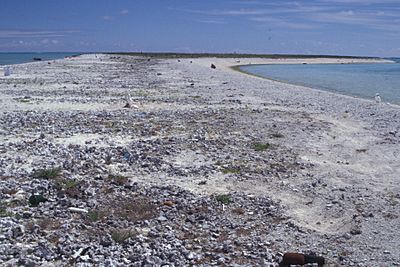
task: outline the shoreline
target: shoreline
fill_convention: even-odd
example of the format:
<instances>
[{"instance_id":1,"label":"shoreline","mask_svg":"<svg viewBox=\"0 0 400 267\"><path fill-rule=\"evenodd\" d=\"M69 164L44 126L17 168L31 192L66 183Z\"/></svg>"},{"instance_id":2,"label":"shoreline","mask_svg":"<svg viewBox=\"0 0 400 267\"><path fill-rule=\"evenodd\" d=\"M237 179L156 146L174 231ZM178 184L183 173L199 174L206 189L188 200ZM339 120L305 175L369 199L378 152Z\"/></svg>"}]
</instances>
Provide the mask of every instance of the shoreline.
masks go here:
<instances>
[{"instance_id":1,"label":"shoreline","mask_svg":"<svg viewBox=\"0 0 400 267\"><path fill-rule=\"evenodd\" d=\"M372 97L370 98L349 94L342 92L335 91L334 89L324 88L316 86L313 86L305 84L296 83L283 80L276 79L269 77L265 77L261 75L254 74L240 69L240 68L244 66L265 65L269 65L267 64L249 64L245 65L237 65L228 67L234 71L247 75L276 82L284 83L284 84L304 87L313 90L326 92L338 95L340 95L370 102L371 103L375 103L375 100L372 99ZM400 103L395 103L385 102L381 104L384 105L388 105L393 106L400 107ZM321 65L328 64L338 64L336 63L316 63ZM391 64L393 63L387 62L379 62L379 64ZM347 63L350 64L363 64L361 63ZM377 64L375 63L362 63L365 64Z\"/></svg>"},{"instance_id":2,"label":"shoreline","mask_svg":"<svg viewBox=\"0 0 400 267\"><path fill-rule=\"evenodd\" d=\"M76 58L59 60L52 64L38 62L35 69L24 64L16 66L13 75L0 78L0 152L4 160L0 160L0 183L2 200L0 226L5 227L0 248L0 263L13 266L19 261L31 261L37 264L72 262L76 264L99 264L108 261L127 265L140 262L168 263L170 253L177 265L237 264L277 266L281 253L310 250L325 257L329 264L348 265L390 266L400 261L395 249L400 245L399 212L400 206L398 172L400 168L400 119L398 107L375 104L365 100L242 74L228 67L238 60L231 58L156 59L143 57L84 55ZM28 199L33 194L41 194L49 200L35 207L30 205ZM130 203L139 203L143 209L131 214L118 209ZM54 171L55 177L39 177L53 172L38 173L41 169ZM89 247L85 255L76 252ZM210 69L211 62L217 65L216 69Z\"/></svg>"},{"instance_id":3,"label":"shoreline","mask_svg":"<svg viewBox=\"0 0 400 267\"><path fill-rule=\"evenodd\" d=\"M50 62L56 60L61 60L66 58L67 57L76 57L84 54L77 52L0 52L0 69L2 69L5 67L11 67L16 65L32 63L43 62ZM20 56L24 56L25 57L21 60L24 62L8 63L1 63L2 61L2 57L1 59L2 54L5 55L15 55L16 57ZM47 59L49 58L45 57L50 55L51 56L57 55L62 57L60 57ZM39 60L35 60L36 57L41 59ZM29 57L25 58L26 55L29 55ZM44 58L42 57L45 56Z\"/></svg>"}]
</instances>

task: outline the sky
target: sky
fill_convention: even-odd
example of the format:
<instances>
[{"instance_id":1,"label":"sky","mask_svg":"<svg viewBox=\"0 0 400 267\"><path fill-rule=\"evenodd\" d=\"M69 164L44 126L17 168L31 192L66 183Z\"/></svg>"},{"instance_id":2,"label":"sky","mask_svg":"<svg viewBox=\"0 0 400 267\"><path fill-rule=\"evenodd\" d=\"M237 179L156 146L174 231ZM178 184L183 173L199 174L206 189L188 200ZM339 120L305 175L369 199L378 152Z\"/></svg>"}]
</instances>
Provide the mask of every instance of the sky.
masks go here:
<instances>
[{"instance_id":1,"label":"sky","mask_svg":"<svg viewBox=\"0 0 400 267\"><path fill-rule=\"evenodd\" d=\"M267 1L255 0L64 0L0 0L0 52L24 52L63 51L98 52L105 51L181 52L254 53L283 54L321 54L367 56L400 57L400 0L319 0L297 1L273 0Z\"/></svg>"}]
</instances>

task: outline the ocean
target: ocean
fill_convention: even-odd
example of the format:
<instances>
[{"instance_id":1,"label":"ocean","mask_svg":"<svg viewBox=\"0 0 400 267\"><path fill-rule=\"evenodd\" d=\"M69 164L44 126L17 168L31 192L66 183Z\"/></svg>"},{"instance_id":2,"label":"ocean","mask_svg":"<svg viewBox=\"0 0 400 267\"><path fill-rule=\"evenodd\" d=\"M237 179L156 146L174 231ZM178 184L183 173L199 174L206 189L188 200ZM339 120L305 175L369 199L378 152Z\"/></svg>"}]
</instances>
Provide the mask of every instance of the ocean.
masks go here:
<instances>
[{"instance_id":1,"label":"ocean","mask_svg":"<svg viewBox=\"0 0 400 267\"><path fill-rule=\"evenodd\" d=\"M374 99L375 94L379 93L383 101L396 104L400 104L400 58L393 59L398 63L392 64L308 64L260 65L253 65L241 66L239 70L266 78L328 91L369 99Z\"/></svg>"},{"instance_id":2,"label":"ocean","mask_svg":"<svg viewBox=\"0 0 400 267\"><path fill-rule=\"evenodd\" d=\"M53 52L31 53L26 53L22 52L18 53L6 53L0 52L0 65L5 65L18 64L32 62L34 61L34 58L40 58L43 60L50 60L59 59L63 58L67 56L71 56L80 54L82 53L76 52Z\"/></svg>"}]
</instances>

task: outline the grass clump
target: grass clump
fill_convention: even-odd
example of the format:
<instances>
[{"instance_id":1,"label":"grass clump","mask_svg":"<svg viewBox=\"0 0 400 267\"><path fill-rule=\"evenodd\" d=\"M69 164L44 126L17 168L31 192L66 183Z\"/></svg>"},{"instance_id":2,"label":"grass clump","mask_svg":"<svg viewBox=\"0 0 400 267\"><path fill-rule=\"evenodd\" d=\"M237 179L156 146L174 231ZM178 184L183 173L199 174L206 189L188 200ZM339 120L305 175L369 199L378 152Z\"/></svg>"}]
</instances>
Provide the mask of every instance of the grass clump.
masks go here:
<instances>
[{"instance_id":1,"label":"grass clump","mask_svg":"<svg viewBox=\"0 0 400 267\"><path fill-rule=\"evenodd\" d=\"M61 169L59 168L52 168L48 169L41 169L34 171L33 175L32 173L33 178L46 179L53 179L58 177L61 173Z\"/></svg>"},{"instance_id":2,"label":"grass clump","mask_svg":"<svg viewBox=\"0 0 400 267\"><path fill-rule=\"evenodd\" d=\"M234 209L233 208L232 213L239 215L241 215L245 214L246 210L245 209L241 207L238 207Z\"/></svg>"},{"instance_id":3,"label":"grass clump","mask_svg":"<svg viewBox=\"0 0 400 267\"><path fill-rule=\"evenodd\" d=\"M37 221L37 225L43 230L54 230L59 229L60 225L61 227L61 223L59 220L51 218L42 218Z\"/></svg>"},{"instance_id":4,"label":"grass clump","mask_svg":"<svg viewBox=\"0 0 400 267\"><path fill-rule=\"evenodd\" d=\"M236 168L223 168L222 171L222 173L227 174L236 174L240 173L240 170Z\"/></svg>"},{"instance_id":5,"label":"grass clump","mask_svg":"<svg viewBox=\"0 0 400 267\"><path fill-rule=\"evenodd\" d=\"M268 143L254 143L253 145L253 149L256 151L264 151L270 148L272 146Z\"/></svg>"},{"instance_id":6,"label":"grass clump","mask_svg":"<svg viewBox=\"0 0 400 267\"><path fill-rule=\"evenodd\" d=\"M130 238L136 236L136 232L130 229L123 229L121 230L114 230L111 234L111 238L116 242L121 244L123 243Z\"/></svg>"},{"instance_id":7,"label":"grass clump","mask_svg":"<svg viewBox=\"0 0 400 267\"><path fill-rule=\"evenodd\" d=\"M74 188L78 186L80 182L77 180L67 179L63 181L61 186L65 189L67 190L70 189Z\"/></svg>"},{"instance_id":8,"label":"grass clump","mask_svg":"<svg viewBox=\"0 0 400 267\"><path fill-rule=\"evenodd\" d=\"M126 176L110 174L108 177L108 179L110 179L112 183L113 183L119 186L123 186L128 184L128 178Z\"/></svg>"},{"instance_id":9,"label":"grass clump","mask_svg":"<svg viewBox=\"0 0 400 267\"><path fill-rule=\"evenodd\" d=\"M61 179L63 180L58 179L56 182L56 188L60 191L64 192L66 194L71 197L79 197L81 193L81 185L80 187L81 181L73 179Z\"/></svg>"},{"instance_id":10,"label":"grass clump","mask_svg":"<svg viewBox=\"0 0 400 267\"><path fill-rule=\"evenodd\" d=\"M47 201L47 199L41 194L39 194L37 195L34 194L30 196L28 200L30 205L30 206L34 207L38 207L40 203L43 203Z\"/></svg>"},{"instance_id":11,"label":"grass clump","mask_svg":"<svg viewBox=\"0 0 400 267\"><path fill-rule=\"evenodd\" d=\"M3 202L0 202L0 217L12 217L14 214L11 212L7 211L7 204Z\"/></svg>"},{"instance_id":12,"label":"grass clump","mask_svg":"<svg viewBox=\"0 0 400 267\"><path fill-rule=\"evenodd\" d=\"M216 198L217 201L221 203L226 205L231 203L233 202L229 195L223 194L219 195L217 195Z\"/></svg>"},{"instance_id":13,"label":"grass clump","mask_svg":"<svg viewBox=\"0 0 400 267\"><path fill-rule=\"evenodd\" d=\"M96 222L101 220L105 217L105 213L97 210L90 210L87 214L87 219L92 222Z\"/></svg>"},{"instance_id":14,"label":"grass clump","mask_svg":"<svg viewBox=\"0 0 400 267\"><path fill-rule=\"evenodd\" d=\"M156 217L157 213L157 207L147 198L127 198L129 199L117 200L112 203L110 203L109 208L113 211L115 216L125 219L129 221L134 222L142 221L151 219Z\"/></svg>"}]
</instances>

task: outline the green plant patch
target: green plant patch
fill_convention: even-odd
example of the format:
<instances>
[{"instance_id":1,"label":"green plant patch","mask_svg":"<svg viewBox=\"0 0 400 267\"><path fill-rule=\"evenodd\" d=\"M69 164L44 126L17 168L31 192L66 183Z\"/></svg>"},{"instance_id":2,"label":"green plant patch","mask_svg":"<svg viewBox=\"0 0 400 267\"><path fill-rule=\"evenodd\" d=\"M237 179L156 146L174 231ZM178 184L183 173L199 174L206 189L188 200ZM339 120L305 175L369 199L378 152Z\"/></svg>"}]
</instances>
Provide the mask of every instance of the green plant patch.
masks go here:
<instances>
[{"instance_id":1,"label":"green plant patch","mask_svg":"<svg viewBox=\"0 0 400 267\"><path fill-rule=\"evenodd\" d=\"M233 202L229 195L223 194L219 195L217 195L216 198L217 201L221 203L226 205L231 203Z\"/></svg>"},{"instance_id":2,"label":"green plant patch","mask_svg":"<svg viewBox=\"0 0 400 267\"><path fill-rule=\"evenodd\" d=\"M96 222L101 220L105 217L105 213L97 210L90 210L87 214L87 216L88 220L92 222Z\"/></svg>"},{"instance_id":3,"label":"green plant patch","mask_svg":"<svg viewBox=\"0 0 400 267\"><path fill-rule=\"evenodd\" d=\"M78 186L80 182L76 180L68 179L67 179L62 182L62 187L65 189L70 189L74 188Z\"/></svg>"},{"instance_id":4,"label":"green plant patch","mask_svg":"<svg viewBox=\"0 0 400 267\"><path fill-rule=\"evenodd\" d=\"M7 204L3 202L0 202L0 217L9 217L13 216L13 213L8 211L7 210Z\"/></svg>"},{"instance_id":5,"label":"green plant patch","mask_svg":"<svg viewBox=\"0 0 400 267\"><path fill-rule=\"evenodd\" d=\"M47 201L47 200L43 195L39 194L40 195L31 195L29 199L29 202L32 207L36 207L40 205L39 204Z\"/></svg>"},{"instance_id":6,"label":"green plant patch","mask_svg":"<svg viewBox=\"0 0 400 267\"><path fill-rule=\"evenodd\" d=\"M44 179L53 179L58 177L61 173L61 169L59 168L51 168L49 169L41 169L37 170L32 174L33 178Z\"/></svg>"},{"instance_id":7,"label":"green plant patch","mask_svg":"<svg viewBox=\"0 0 400 267\"><path fill-rule=\"evenodd\" d=\"M236 174L240 173L240 170L235 168L223 168L222 171L222 173L227 174Z\"/></svg>"},{"instance_id":8,"label":"green plant patch","mask_svg":"<svg viewBox=\"0 0 400 267\"><path fill-rule=\"evenodd\" d=\"M136 236L136 232L130 229L123 229L121 230L116 230L111 233L111 236L114 241L118 243L123 243L130 238Z\"/></svg>"},{"instance_id":9,"label":"green plant patch","mask_svg":"<svg viewBox=\"0 0 400 267\"><path fill-rule=\"evenodd\" d=\"M253 149L256 151L264 151L270 148L272 146L268 143L257 143L253 144Z\"/></svg>"}]
</instances>

